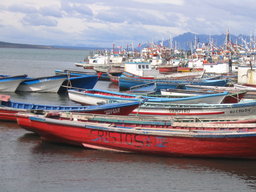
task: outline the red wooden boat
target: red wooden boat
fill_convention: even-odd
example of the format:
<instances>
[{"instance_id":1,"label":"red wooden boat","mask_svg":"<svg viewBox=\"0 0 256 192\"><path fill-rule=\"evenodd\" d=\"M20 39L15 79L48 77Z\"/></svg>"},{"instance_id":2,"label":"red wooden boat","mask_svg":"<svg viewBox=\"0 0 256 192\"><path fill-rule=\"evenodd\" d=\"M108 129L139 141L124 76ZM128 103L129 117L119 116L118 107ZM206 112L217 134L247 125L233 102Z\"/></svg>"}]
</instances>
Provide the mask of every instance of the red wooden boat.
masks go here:
<instances>
[{"instance_id":1,"label":"red wooden boat","mask_svg":"<svg viewBox=\"0 0 256 192\"><path fill-rule=\"evenodd\" d=\"M27 128L32 127L44 138L59 142L63 142L77 145L81 145L89 148L123 152L145 153L150 154L172 156L202 157L223 158L237 158L256 159L256 123L200 123L194 124L184 123L177 126L173 125L172 128L156 128L134 127L119 126L103 123L99 123L83 122L75 120L63 120L46 117L38 115L37 116L31 115L19 115L17 119L19 126ZM191 129L191 127L198 127L198 129Z\"/></svg>"}]
</instances>

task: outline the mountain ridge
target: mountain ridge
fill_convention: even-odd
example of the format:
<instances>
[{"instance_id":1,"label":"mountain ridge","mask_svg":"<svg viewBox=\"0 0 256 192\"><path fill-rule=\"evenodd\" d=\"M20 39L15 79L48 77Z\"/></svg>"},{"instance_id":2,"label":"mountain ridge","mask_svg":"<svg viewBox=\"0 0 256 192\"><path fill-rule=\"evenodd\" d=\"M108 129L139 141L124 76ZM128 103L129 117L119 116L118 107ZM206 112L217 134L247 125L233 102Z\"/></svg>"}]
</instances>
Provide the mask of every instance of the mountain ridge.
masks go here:
<instances>
[{"instance_id":1,"label":"mountain ridge","mask_svg":"<svg viewBox=\"0 0 256 192\"><path fill-rule=\"evenodd\" d=\"M216 46L220 46L224 45L226 37L226 34L215 35L197 34L189 32L187 32L174 37L173 38L171 44L175 44L175 48L179 49L190 50L196 40L199 43L208 43L210 39L211 39ZM26 44L12 43L8 42L0 41L0 47L3 48L28 48L49 49L105 49L102 47L103 48L96 47L76 46L70 46L68 45L64 46L54 45L40 45ZM237 35L229 34L229 35L231 42L241 44L245 42L243 41L248 41L250 40L250 36L244 35ZM155 43L160 44L162 44L167 47L170 47L170 39L166 39L168 40L160 41L160 40L155 42ZM148 46L147 42L140 47L146 47ZM109 49L111 48L106 48Z\"/></svg>"},{"instance_id":2,"label":"mountain ridge","mask_svg":"<svg viewBox=\"0 0 256 192\"><path fill-rule=\"evenodd\" d=\"M214 45L215 45L219 47L224 45L227 35L227 34L214 35L198 34L188 32L177 36L173 38L173 42L177 42L179 48L184 49L190 49L192 44L194 44L196 40L197 42L198 43L209 43L210 40L210 38ZM243 44L245 40L246 41L248 42L250 40L250 36L239 34L241 35L237 35L229 34L229 40L233 43ZM164 43L164 45L166 45L170 46L168 41L167 39Z\"/></svg>"}]
</instances>

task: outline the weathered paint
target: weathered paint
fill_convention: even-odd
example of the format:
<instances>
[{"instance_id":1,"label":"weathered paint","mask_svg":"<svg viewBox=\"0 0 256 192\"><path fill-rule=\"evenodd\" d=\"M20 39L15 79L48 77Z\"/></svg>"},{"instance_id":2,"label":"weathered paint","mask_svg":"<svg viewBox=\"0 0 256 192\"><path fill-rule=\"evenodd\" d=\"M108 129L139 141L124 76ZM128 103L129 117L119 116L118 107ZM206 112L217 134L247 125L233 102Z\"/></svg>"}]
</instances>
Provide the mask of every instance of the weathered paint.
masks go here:
<instances>
[{"instance_id":1,"label":"weathered paint","mask_svg":"<svg viewBox=\"0 0 256 192\"><path fill-rule=\"evenodd\" d=\"M39 134L44 137L57 138L57 141L62 141L90 147L90 145L94 148L103 148L115 151L127 151L131 152L155 154L171 156L207 157L236 158L247 158L256 159L256 132L255 128L251 129L247 132L244 130L240 132L234 131L189 131L189 129L179 130L181 129L173 130L143 129L120 127L111 127L110 125L75 122L63 120L57 120L45 118L28 118L18 118L18 122L21 126L36 129Z\"/></svg>"}]
</instances>

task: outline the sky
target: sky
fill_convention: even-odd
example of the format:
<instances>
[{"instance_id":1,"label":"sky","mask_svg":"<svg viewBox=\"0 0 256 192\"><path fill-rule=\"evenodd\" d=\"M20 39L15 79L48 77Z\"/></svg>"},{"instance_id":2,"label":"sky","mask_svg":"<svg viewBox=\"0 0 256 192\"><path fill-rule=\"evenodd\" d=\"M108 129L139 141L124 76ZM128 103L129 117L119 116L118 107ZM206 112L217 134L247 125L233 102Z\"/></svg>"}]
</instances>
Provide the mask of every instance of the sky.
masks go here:
<instances>
[{"instance_id":1,"label":"sky","mask_svg":"<svg viewBox=\"0 0 256 192\"><path fill-rule=\"evenodd\" d=\"M96 47L111 47L113 44L121 46L131 42L135 44L168 39L187 32L212 35L225 33L229 30L231 34L237 35L242 34L249 35L254 34L256 27L256 0L9 0L7 1L0 1L0 41L19 43L47 45L79 46Z\"/></svg>"}]
</instances>

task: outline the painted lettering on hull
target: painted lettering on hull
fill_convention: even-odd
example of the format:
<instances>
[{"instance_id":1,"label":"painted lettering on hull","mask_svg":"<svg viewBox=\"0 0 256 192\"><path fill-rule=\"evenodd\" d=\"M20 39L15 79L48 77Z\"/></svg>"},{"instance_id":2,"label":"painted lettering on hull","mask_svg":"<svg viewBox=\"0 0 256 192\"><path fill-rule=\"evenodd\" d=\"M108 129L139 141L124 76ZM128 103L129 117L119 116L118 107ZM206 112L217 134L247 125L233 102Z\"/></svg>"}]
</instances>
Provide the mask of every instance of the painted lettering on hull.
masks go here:
<instances>
[{"instance_id":1,"label":"painted lettering on hull","mask_svg":"<svg viewBox=\"0 0 256 192\"><path fill-rule=\"evenodd\" d=\"M104 113L108 115L115 114L119 114L120 112L120 108L116 108L112 109L110 109L103 111L106 112Z\"/></svg>"},{"instance_id":2,"label":"painted lettering on hull","mask_svg":"<svg viewBox=\"0 0 256 192\"><path fill-rule=\"evenodd\" d=\"M230 111L230 114L243 113L251 113L251 111L252 113L251 108L245 108L243 109L235 109Z\"/></svg>"},{"instance_id":3,"label":"painted lettering on hull","mask_svg":"<svg viewBox=\"0 0 256 192\"><path fill-rule=\"evenodd\" d=\"M172 113L190 113L190 109L169 109L169 112Z\"/></svg>"},{"instance_id":4,"label":"painted lettering on hull","mask_svg":"<svg viewBox=\"0 0 256 192\"><path fill-rule=\"evenodd\" d=\"M96 137L90 140L92 141L102 143L116 144L118 147L118 144L123 145L128 145L133 146L138 148L145 147L156 147L163 148L168 146L168 142L167 138L163 137L159 137L144 135L139 135L126 133L110 132L103 131L99 130L91 130L90 133L91 136L95 136Z\"/></svg>"}]
</instances>

